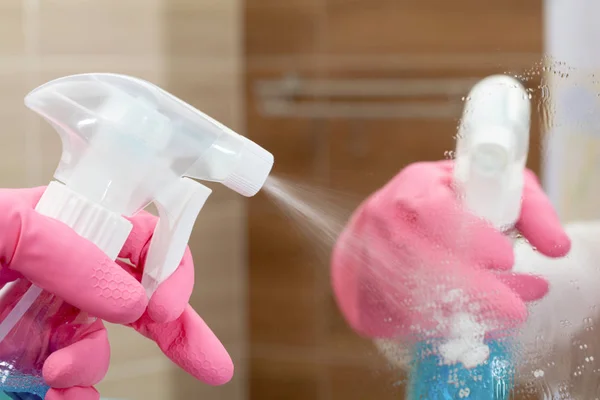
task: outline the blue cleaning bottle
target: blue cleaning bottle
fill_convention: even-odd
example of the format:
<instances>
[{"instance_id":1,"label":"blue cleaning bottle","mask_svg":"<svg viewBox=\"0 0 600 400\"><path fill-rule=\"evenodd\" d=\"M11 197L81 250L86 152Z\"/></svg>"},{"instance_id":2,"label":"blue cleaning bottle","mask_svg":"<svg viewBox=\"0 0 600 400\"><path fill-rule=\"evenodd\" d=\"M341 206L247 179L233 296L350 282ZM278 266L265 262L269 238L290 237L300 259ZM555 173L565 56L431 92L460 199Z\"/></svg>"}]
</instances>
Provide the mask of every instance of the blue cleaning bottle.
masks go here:
<instances>
[{"instance_id":1,"label":"blue cleaning bottle","mask_svg":"<svg viewBox=\"0 0 600 400\"><path fill-rule=\"evenodd\" d=\"M501 341L492 341L487 343L490 352L486 361L472 368L467 368L462 363L446 364L433 343L419 343L414 350L413 362L409 379L409 387L408 398L412 400L450 400L471 399L494 400L509 400L514 380L514 364L511 358L511 352L508 344Z\"/></svg>"},{"instance_id":2,"label":"blue cleaning bottle","mask_svg":"<svg viewBox=\"0 0 600 400\"><path fill-rule=\"evenodd\" d=\"M529 142L531 105L529 94L519 81L509 76L495 75L484 79L473 87L467 98L457 138L454 173L455 187L464 207L472 213L484 219L502 232L510 232L520 215L522 194ZM452 337L420 343L414 348L413 359L408 391L408 400L444 400L457 399L502 400L508 399L513 388L514 376L514 365L509 338L495 341L486 340L486 328L473 322L466 332L454 332ZM459 356L449 360L441 350L452 341L458 346ZM466 314L464 309L459 312Z\"/></svg>"}]
</instances>

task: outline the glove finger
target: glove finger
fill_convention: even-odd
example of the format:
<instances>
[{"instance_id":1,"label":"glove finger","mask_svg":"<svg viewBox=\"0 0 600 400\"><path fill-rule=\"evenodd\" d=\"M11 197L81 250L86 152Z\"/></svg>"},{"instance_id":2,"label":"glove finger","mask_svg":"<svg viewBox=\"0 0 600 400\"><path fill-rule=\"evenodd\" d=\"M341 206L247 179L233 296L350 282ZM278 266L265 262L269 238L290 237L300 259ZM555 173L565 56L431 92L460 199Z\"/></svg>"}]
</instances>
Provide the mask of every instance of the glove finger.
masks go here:
<instances>
[{"instance_id":1,"label":"glove finger","mask_svg":"<svg viewBox=\"0 0 600 400\"><path fill-rule=\"evenodd\" d=\"M522 324L526 320L527 312L525 304L517 294L496 277L495 273L485 270L478 269L474 270L469 266L457 266L451 270L441 270L437 268L429 270L422 270L415 276L411 277L410 284L418 288L411 294L413 306L409 317L411 321L425 321L424 327L438 334L446 335L452 326L454 316L466 313L485 326L488 331L505 330ZM419 282L427 282L427 285L418 285Z\"/></svg>"},{"instance_id":2,"label":"glove finger","mask_svg":"<svg viewBox=\"0 0 600 400\"><path fill-rule=\"evenodd\" d=\"M427 204L427 200L421 200L419 204L413 204L412 200L397 205L396 215L400 216L403 228L401 238L410 238L415 242L410 244L416 248L426 246L423 250L427 252L427 247L438 246L438 249L444 249L451 256L467 260L472 264L484 268L499 270L510 270L514 263L514 256L512 244L510 240L486 221L472 214L465 212L452 192L439 194L434 202ZM407 206L407 210L402 210L403 206ZM422 210L417 214L416 209Z\"/></svg>"},{"instance_id":3,"label":"glove finger","mask_svg":"<svg viewBox=\"0 0 600 400\"><path fill-rule=\"evenodd\" d=\"M525 304L519 295L497 278L497 274L483 270L472 274L465 281L465 289L467 305L459 308L459 311L467 310L477 317L477 319L484 323L489 332L498 331L502 331L516 327L524 323L527 317L527 309Z\"/></svg>"},{"instance_id":4,"label":"glove finger","mask_svg":"<svg viewBox=\"0 0 600 400\"><path fill-rule=\"evenodd\" d=\"M419 341L435 337L448 337L448 335L456 334L455 329L465 323L470 325L477 324L488 334L502 336L512 329L523 324L527 317L527 309L524 302L511 289L495 278L491 272L484 270L471 271L470 277L463 276L462 283L457 279L446 279L443 284L439 284L435 286L424 287L411 294L409 306L404 308L398 321L405 321L397 324L395 335L401 335L408 342L415 340ZM394 299L388 299L385 303L393 304ZM457 317L462 321L457 326ZM393 319L390 323L395 324Z\"/></svg>"},{"instance_id":5,"label":"glove finger","mask_svg":"<svg viewBox=\"0 0 600 400\"><path fill-rule=\"evenodd\" d=\"M465 256L473 263L484 268L502 271L506 271L512 269L515 261L514 256L513 244L508 237L485 221L470 214L466 214L461 227L455 233L463 238L459 246L459 251L465 250Z\"/></svg>"},{"instance_id":6,"label":"glove finger","mask_svg":"<svg viewBox=\"0 0 600 400\"><path fill-rule=\"evenodd\" d=\"M148 315L156 322L169 322L178 318L184 311L189 302L194 286L194 266L191 251L187 248L180 264L173 274L162 283L159 286L151 298L148 305Z\"/></svg>"},{"instance_id":7,"label":"glove finger","mask_svg":"<svg viewBox=\"0 0 600 400\"><path fill-rule=\"evenodd\" d=\"M36 285L58 296L80 309L105 320L116 323L129 323L138 319L143 313L147 305L147 299L141 284L109 258L91 242L83 239L67 226L59 221L43 216L32 210L21 210L21 212L8 212L0 216L0 230L14 234L8 234L4 249L0 249L1 257L9 261L5 263L11 270L19 273Z\"/></svg>"},{"instance_id":8,"label":"glove finger","mask_svg":"<svg viewBox=\"0 0 600 400\"><path fill-rule=\"evenodd\" d=\"M516 227L530 243L534 247L543 254L550 257L561 257L565 255L569 252L571 245L570 239L564 230L556 213L552 205L542 189L536 176L530 171L526 171L523 195L521 215Z\"/></svg>"},{"instance_id":9,"label":"glove finger","mask_svg":"<svg viewBox=\"0 0 600 400\"><path fill-rule=\"evenodd\" d=\"M99 392L93 387L73 387L66 389L57 389L51 388L46 395L44 400L99 400L100 396Z\"/></svg>"},{"instance_id":10,"label":"glove finger","mask_svg":"<svg viewBox=\"0 0 600 400\"><path fill-rule=\"evenodd\" d=\"M59 389L67 388L75 386L91 386L100 382L104 377L108 370L110 358L110 349L107 332L102 322L98 319L86 334L74 343L51 354L44 363L43 370L43 376L45 380L51 387Z\"/></svg>"},{"instance_id":11,"label":"glove finger","mask_svg":"<svg viewBox=\"0 0 600 400\"><path fill-rule=\"evenodd\" d=\"M549 287L548 281L541 277L524 274L510 273L512 274L498 274L497 278L519 296L523 301L528 302L536 301L541 299L548 293Z\"/></svg>"},{"instance_id":12,"label":"glove finger","mask_svg":"<svg viewBox=\"0 0 600 400\"><path fill-rule=\"evenodd\" d=\"M194 265L190 250L187 247L179 266L172 275L159 285L148 304L148 315L156 322L169 322L175 320L181 315L188 303L192 293L194 284ZM133 223L133 230L119 256L128 259L143 270L145 257L157 223L157 217L147 212L142 212L129 220Z\"/></svg>"},{"instance_id":13,"label":"glove finger","mask_svg":"<svg viewBox=\"0 0 600 400\"><path fill-rule=\"evenodd\" d=\"M119 257L121 258L130 260L132 264L142 267L148 250L149 245L158 221L157 217L145 211L141 211L134 216L128 219L133 224L132 230L126 242L120 252Z\"/></svg>"},{"instance_id":14,"label":"glove finger","mask_svg":"<svg viewBox=\"0 0 600 400\"><path fill-rule=\"evenodd\" d=\"M138 321L131 325L140 333L156 342L165 355L184 370L197 379L210 385L223 385L232 379L234 369L232 360L223 345L199 315L188 305L180 317L174 321L167 323L156 323L146 314Z\"/></svg>"}]
</instances>

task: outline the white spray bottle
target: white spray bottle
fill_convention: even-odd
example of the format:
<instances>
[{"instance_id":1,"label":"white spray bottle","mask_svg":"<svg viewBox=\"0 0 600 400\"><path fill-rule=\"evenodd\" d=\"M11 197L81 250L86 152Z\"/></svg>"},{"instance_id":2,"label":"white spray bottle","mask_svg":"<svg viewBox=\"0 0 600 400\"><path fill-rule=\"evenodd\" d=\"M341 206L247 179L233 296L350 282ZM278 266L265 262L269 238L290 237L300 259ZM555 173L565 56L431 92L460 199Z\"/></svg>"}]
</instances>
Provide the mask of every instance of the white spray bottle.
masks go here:
<instances>
[{"instance_id":1,"label":"white spray bottle","mask_svg":"<svg viewBox=\"0 0 600 400\"><path fill-rule=\"evenodd\" d=\"M159 284L171 275L177 267L183 255L197 216L211 192L209 188L190 178L218 182L245 196L253 196L261 189L271 170L274 161L271 153L149 82L123 75L98 73L68 76L44 84L27 95L24 104L49 122L59 133L63 146L62 157L54 176L56 180L50 183L36 208L38 212L64 222L84 238L93 242L111 258L116 259L131 230L131 223L124 217L133 215L151 203L155 204L159 213L159 221L150 244L142 283L150 297ZM37 308L32 306L43 291L32 284L18 303L0 323L0 343L18 334L19 320ZM10 377L21 368L18 357L2 368L3 379L0 390L11 392ZM41 358L40 365L27 365L28 371L41 372ZM46 387L28 391L42 397Z\"/></svg>"},{"instance_id":2,"label":"white spray bottle","mask_svg":"<svg viewBox=\"0 0 600 400\"><path fill-rule=\"evenodd\" d=\"M472 213L490 222L493 226L502 231L507 231L513 228L520 215L524 176L529 146L531 106L528 93L518 80L504 75L497 75L483 79L474 86L468 96L458 134L456 151L454 176L456 185L461 192L464 206Z\"/></svg>"},{"instance_id":3,"label":"white spray bottle","mask_svg":"<svg viewBox=\"0 0 600 400\"><path fill-rule=\"evenodd\" d=\"M531 105L529 95L519 81L508 76L499 75L486 78L476 84L470 92L466 102L458 134L455 157L454 178L456 187L466 209L489 222L497 229L509 233L519 218L529 142ZM450 334L439 347L439 360L418 360L412 373L410 399L468 397L484 400L508 400L513 382L513 369L509 346L498 342L486 342L485 335L495 328L477 321L467 310L457 310L452 322ZM464 382L464 386L436 378L455 375L457 382Z\"/></svg>"}]
</instances>

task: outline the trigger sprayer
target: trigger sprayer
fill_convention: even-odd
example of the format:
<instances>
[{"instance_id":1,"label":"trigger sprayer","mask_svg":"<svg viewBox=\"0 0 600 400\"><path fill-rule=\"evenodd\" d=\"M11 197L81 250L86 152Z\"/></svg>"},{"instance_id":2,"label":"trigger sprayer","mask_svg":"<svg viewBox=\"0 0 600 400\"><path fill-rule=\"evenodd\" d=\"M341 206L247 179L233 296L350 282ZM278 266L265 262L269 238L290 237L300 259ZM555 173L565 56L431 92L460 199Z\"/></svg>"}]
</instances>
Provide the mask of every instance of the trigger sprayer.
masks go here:
<instances>
[{"instance_id":1,"label":"trigger sprayer","mask_svg":"<svg viewBox=\"0 0 600 400\"><path fill-rule=\"evenodd\" d=\"M183 255L197 216L211 192L209 188L192 179L219 182L244 196L252 196L260 190L270 173L274 160L271 153L151 83L124 75L98 73L68 76L48 82L29 93L25 99L26 106L41 116L56 129L62 141L62 157L51 182L36 207L37 212L64 222L84 238L93 242L111 258L116 259L133 226L125 217L134 215L152 202L158 210L159 218L148 252L142 283L150 297L159 285L175 271ZM50 318L61 318L47 313L49 309L60 310L60 300L28 282L26 290L19 284L14 285L23 292L18 302L0 322L0 375L0 390L7 393L26 392L43 398L47 389L41 377L41 367L48 354L22 355L19 349L27 346L27 324L21 324L22 320L34 321L41 326ZM67 322L84 329L91 321L80 313ZM53 343L45 343L43 347L53 349Z\"/></svg>"},{"instance_id":2,"label":"trigger sprayer","mask_svg":"<svg viewBox=\"0 0 600 400\"><path fill-rule=\"evenodd\" d=\"M455 157L454 180L464 207L472 213L488 221L499 230L509 233L519 218L529 142L531 104L528 93L519 81L508 76L498 75L483 79L472 88L465 106L458 134ZM469 317L465 309L455 315L449 335L439 343L423 343L417 345L410 380L409 399L447 399L470 398L485 400L507 400L513 387L514 368L508 339L486 340L489 328Z\"/></svg>"}]
</instances>

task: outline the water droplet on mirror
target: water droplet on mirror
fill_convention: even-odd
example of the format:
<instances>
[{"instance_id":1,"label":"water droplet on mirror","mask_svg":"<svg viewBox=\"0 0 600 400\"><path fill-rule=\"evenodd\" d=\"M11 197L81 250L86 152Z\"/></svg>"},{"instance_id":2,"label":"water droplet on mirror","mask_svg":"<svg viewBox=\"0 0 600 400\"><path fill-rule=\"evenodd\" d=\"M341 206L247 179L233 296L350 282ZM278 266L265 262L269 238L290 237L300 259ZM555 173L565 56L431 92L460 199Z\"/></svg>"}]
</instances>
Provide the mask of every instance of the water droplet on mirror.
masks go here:
<instances>
[{"instance_id":1,"label":"water droplet on mirror","mask_svg":"<svg viewBox=\"0 0 600 400\"><path fill-rule=\"evenodd\" d=\"M535 378L539 378L544 377L544 371L540 369L533 371L533 374Z\"/></svg>"},{"instance_id":2,"label":"water droplet on mirror","mask_svg":"<svg viewBox=\"0 0 600 400\"><path fill-rule=\"evenodd\" d=\"M455 157L455 152L452 150L447 150L449 151L445 151L444 154L445 159L449 160L453 160Z\"/></svg>"}]
</instances>

